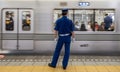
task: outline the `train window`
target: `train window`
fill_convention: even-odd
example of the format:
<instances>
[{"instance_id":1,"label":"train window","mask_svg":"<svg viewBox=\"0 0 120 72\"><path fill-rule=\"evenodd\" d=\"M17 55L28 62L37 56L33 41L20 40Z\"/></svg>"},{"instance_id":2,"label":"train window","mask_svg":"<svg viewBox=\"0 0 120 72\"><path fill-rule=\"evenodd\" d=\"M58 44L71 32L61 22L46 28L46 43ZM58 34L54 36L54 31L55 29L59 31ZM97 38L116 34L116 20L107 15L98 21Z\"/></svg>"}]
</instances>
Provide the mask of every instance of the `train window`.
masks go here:
<instances>
[{"instance_id":1,"label":"train window","mask_svg":"<svg viewBox=\"0 0 120 72\"><path fill-rule=\"evenodd\" d=\"M94 32L98 31L96 32L101 31L114 31L115 29L114 30L115 20L115 10L113 9L69 9L68 16L68 18L72 20L75 26L75 31L83 31L87 32L91 31ZM61 9L55 9L54 12L54 24L57 19L62 17L61 13Z\"/></svg>"},{"instance_id":2,"label":"train window","mask_svg":"<svg viewBox=\"0 0 120 72\"><path fill-rule=\"evenodd\" d=\"M31 23L31 15L30 11L22 11L22 30L25 31L30 31Z\"/></svg>"},{"instance_id":3,"label":"train window","mask_svg":"<svg viewBox=\"0 0 120 72\"><path fill-rule=\"evenodd\" d=\"M54 21L53 22L55 23L57 19L62 17L61 12L61 10L54 10Z\"/></svg>"},{"instance_id":4,"label":"train window","mask_svg":"<svg viewBox=\"0 0 120 72\"><path fill-rule=\"evenodd\" d=\"M93 19L94 19L93 16L94 18L93 10L75 10L74 14L74 18L75 22L74 20L75 27L75 31L93 31L92 27L89 25L94 22Z\"/></svg>"},{"instance_id":5,"label":"train window","mask_svg":"<svg viewBox=\"0 0 120 72\"><path fill-rule=\"evenodd\" d=\"M108 9L102 9L100 10L95 10L95 31L114 31L114 26L115 24L114 25L115 21L114 23L115 10L111 9L106 10Z\"/></svg>"},{"instance_id":6,"label":"train window","mask_svg":"<svg viewBox=\"0 0 120 72\"><path fill-rule=\"evenodd\" d=\"M73 10L69 10L68 14L68 18L72 20L73 22Z\"/></svg>"},{"instance_id":7,"label":"train window","mask_svg":"<svg viewBox=\"0 0 120 72\"><path fill-rule=\"evenodd\" d=\"M5 27L7 31L13 31L14 29L14 11L6 11L5 14Z\"/></svg>"}]
</instances>

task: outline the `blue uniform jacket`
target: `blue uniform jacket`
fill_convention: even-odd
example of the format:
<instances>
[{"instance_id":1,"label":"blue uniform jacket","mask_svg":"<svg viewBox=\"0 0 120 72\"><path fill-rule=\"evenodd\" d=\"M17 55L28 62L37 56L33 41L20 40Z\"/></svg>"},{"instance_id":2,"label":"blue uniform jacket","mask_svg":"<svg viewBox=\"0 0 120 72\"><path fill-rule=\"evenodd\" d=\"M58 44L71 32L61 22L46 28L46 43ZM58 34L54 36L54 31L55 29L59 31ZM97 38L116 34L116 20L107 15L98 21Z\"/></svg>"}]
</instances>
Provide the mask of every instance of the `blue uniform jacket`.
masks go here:
<instances>
[{"instance_id":1,"label":"blue uniform jacket","mask_svg":"<svg viewBox=\"0 0 120 72\"><path fill-rule=\"evenodd\" d=\"M70 32L74 31L74 26L73 22L69 19L68 20L67 16L63 16L63 17L57 20L55 24L56 24L54 30L58 31L58 34L63 34L72 33Z\"/></svg>"}]
</instances>

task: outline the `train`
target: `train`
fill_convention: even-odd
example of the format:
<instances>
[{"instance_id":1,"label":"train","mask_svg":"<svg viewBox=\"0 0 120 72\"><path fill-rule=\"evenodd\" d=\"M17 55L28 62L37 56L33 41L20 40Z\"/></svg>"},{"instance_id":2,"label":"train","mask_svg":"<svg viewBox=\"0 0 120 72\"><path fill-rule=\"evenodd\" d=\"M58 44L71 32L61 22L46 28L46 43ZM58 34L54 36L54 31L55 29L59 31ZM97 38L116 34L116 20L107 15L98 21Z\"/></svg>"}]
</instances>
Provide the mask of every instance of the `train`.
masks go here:
<instances>
[{"instance_id":1,"label":"train","mask_svg":"<svg viewBox=\"0 0 120 72\"><path fill-rule=\"evenodd\" d=\"M120 19L120 6L119 8L120 1L118 0L113 0L115 1L109 0L60 0L1 0L0 3L0 54L11 54L15 53L18 54L27 54L31 53L36 54L52 54L54 51L56 43L56 41L54 41L54 31L55 21L59 18L61 17L61 10L64 8L70 9L69 10L68 18L72 20L75 25L75 41L71 43L71 54L104 54L102 53L111 54L120 54ZM105 16L103 15L108 14L112 19L112 24L109 30L108 31L104 30L97 30L95 22L100 26L104 20ZM86 29L85 31L80 30L81 25L84 24ZM94 26L91 29L91 25L89 26L90 23ZM64 48L63 46L62 53L64 52Z\"/></svg>"}]
</instances>

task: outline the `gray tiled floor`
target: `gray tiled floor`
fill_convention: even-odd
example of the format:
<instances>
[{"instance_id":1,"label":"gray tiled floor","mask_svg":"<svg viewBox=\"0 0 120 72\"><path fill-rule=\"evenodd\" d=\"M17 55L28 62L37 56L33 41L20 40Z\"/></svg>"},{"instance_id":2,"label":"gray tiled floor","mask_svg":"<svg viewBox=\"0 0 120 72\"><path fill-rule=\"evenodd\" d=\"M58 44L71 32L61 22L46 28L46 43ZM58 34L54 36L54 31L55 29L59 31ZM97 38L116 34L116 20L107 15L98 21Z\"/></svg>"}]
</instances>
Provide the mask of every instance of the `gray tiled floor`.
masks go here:
<instances>
[{"instance_id":1,"label":"gray tiled floor","mask_svg":"<svg viewBox=\"0 0 120 72\"><path fill-rule=\"evenodd\" d=\"M49 64L47 63L51 62L51 60L52 56L45 56L33 55L29 56L27 55L23 56L25 55L19 55L13 56L9 55L11 56L6 56L5 58L0 60L0 66L19 66L17 65L21 66L25 66L32 65L30 66L39 65L44 65L42 66ZM120 65L120 56L70 56L69 63L69 65ZM63 56L60 56L58 61L58 65L61 65L62 64L62 60Z\"/></svg>"}]
</instances>

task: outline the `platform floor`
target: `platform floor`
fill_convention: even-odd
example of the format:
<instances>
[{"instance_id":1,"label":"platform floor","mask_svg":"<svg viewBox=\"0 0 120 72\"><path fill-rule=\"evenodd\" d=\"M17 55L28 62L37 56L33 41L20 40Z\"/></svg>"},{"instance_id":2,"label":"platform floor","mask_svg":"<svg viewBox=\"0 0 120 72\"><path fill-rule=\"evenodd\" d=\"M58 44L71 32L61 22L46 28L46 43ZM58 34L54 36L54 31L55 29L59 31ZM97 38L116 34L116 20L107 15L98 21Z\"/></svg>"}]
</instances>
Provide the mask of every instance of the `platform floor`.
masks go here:
<instances>
[{"instance_id":1,"label":"platform floor","mask_svg":"<svg viewBox=\"0 0 120 72\"><path fill-rule=\"evenodd\" d=\"M70 56L69 63L69 64L66 70L63 70L62 67L62 60L63 56L60 56L59 59L58 63L56 68L51 68L47 66L50 61L51 63L51 60L52 56L43 56L33 55L29 56L23 55L17 55L15 56L11 55L9 56L5 56L5 58L0 60L0 72L120 72L120 56Z\"/></svg>"}]
</instances>

